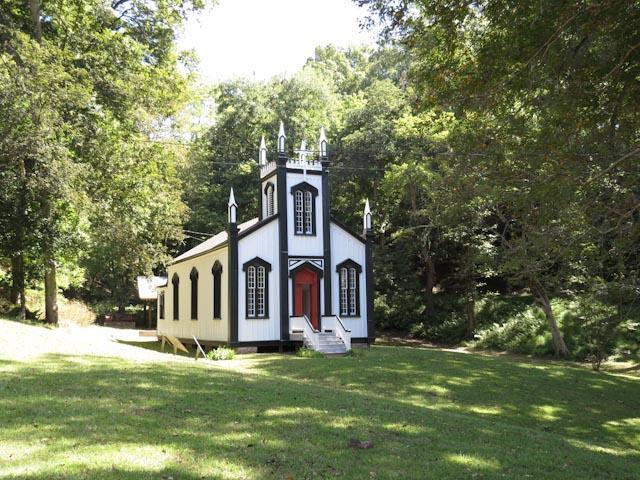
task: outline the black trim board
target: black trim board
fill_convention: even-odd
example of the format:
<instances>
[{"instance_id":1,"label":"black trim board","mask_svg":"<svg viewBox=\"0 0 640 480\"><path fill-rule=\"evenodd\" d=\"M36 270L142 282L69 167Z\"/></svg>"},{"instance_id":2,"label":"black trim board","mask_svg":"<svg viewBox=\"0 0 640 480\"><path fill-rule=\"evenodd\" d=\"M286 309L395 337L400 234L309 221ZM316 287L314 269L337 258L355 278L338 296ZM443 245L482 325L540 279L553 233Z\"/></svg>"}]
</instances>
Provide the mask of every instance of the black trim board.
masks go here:
<instances>
[{"instance_id":1,"label":"black trim board","mask_svg":"<svg viewBox=\"0 0 640 480\"><path fill-rule=\"evenodd\" d=\"M288 222L287 191L287 173L286 164L288 159L285 154L281 152L278 156L276 168L277 174L277 198L279 225L279 279L280 335L282 341L289 341L289 313L288 306L289 302L288 255Z\"/></svg>"},{"instance_id":2,"label":"black trim board","mask_svg":"<svg viewBox=\"0 0 640 480\"><path fill-rule=\"evenodd\" d=\"M322 169L322 211L323 233L323 256L325 273L324 278L324 315L332 315L332 290L331 267L331 249L330 226L330 192L328 172L329 161L327 157L323 157L321 161Z\"/></svg>"},{"instance_id":3,"label":"black trim board","mask_svg":"<svg viewBox=\"0 0 640 480\"><path fill-rule=\"evenodd\" d=\"M236 224L229 224L229 239L228 260L229 268L228 291L229 330L229 342L237 342L238 338L238 230Z\"/></svg>"},{"instance_id":4,"label":"black trim board","mask_svg":"<svg viewBox=\"0 0 640 480\"><path fill-rule=\"evenodd\" d=\"M301 169L295 168L288 168L287 171L289 173L293 173L304 174L305 170ZM317 170L306 170L306 173L307 175L311 174L312 175L322 175L322 172Z\"/></svg>"},{"instance_id":5,"label":"black trim board","mask_svg":"<svg viewBox=\"0 0 640 480\"><path fill-rule=\"evenodd\" d=\"M361 236L357 234L344 224L335 218L336 217L331 216L331 222L362 243L366 245L366 241Z\"/></svg>"},{"instance_id":6,"label":"black trim board","mask_svg":"<svg viewBox=\"0 0 640 480\"><path fill-rule=\"evenodd\" d=\"M257 222L251 226L242 230L238 234L238 239L241 239L250 234L261 228L277 218L279 214L277 213L274 215Z\"/></svg>"},{"instance_id":7,"label":"black trim board","mask_svg":"<svg viewBox=\"0 0 640 480\"><path fill-rule=\"evenodd\" d=\"M373 259L373 234L371 230L367 230L366 235L365 259L366 263L365 268L366 294L367 316L367 335L371 344L375 341L375 328L374 305L374 288Z\"/></svg>"},{"instance_id":8,"label":"black trim board","mask_svg":"<svg viewBox=\"0 0 640 480\"><path fill-rule=\"evenodd\" d=\"M275 169L268 174L263 177L260 177L260 181L263 182L269 179L277 174L277 166L276 169Z\"/></svg>"}]
</instances>

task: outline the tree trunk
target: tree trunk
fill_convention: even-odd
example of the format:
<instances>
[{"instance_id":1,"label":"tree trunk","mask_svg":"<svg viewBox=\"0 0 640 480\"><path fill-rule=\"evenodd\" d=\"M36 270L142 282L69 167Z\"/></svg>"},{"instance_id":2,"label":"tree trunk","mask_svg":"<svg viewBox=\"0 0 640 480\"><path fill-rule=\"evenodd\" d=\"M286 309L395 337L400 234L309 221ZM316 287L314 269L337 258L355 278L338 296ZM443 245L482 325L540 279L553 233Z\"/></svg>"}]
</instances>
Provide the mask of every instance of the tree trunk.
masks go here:
<instances>
[{"instance_id":1,"label":"tree trunk","mask_svg":"<svg viewBox=\"0 0 640 480\"><path fill-rule=\"evenodd\" d=\"M20 308L19 315L20 320L24 320L26 317L26 307L25 284L24 259L22 253L20 252L14 254L11 259L11 270L12 282L10 296L10 301L15 304L18 304Z\"/></svg>"},{"instance_id":2,"label":"tree trunk","mask_svg":"<svg viewBox=\"0 0 640 480\"><path fill-rule=\"evenodd\" d=\"M555 355L558 357L563 357L565 358L569 356L569 351L566 345L559 329L551 307L549 298L544 290L540 285L536 285L533 289L535 293L537 302L543 311L546 317L552 334L554 345Z\"/></svg>"},{"instance_id":3,"label":"tree trunk","mask_svg":"<svg viewBox=\"0 0 640 480\"><path fill-rule=\"evenodd\" d=\"M33 28L32 33L33 38L37 41L40 42L42 34L41 23L40 15L41 15L41 0L29 0L30 12L31 10L32 28Z\"/></svg>"},{"instance_id":4,"label":"tree trunk","mask_svg":"<svg viewBox=\"0 0 640 480\"><path fill-rule=\"evenodd\" d=\"M433 291L435 284L435 276L436 274L434 265L433 260L430 253L425 252L425 260L427 277L426 284L426 298L427 316L431 317L435 315L435 310L433 296Z\"/></svg>"},{"instance_id":5,"label":"tree trunk","mask_svg":"<svg viewBox=\"0 0 640 480\"><path fill-rule=\"evenodd\" d=\"M57 286L56 277L56 267L51 246L46 246L44 254L45 278L44 277L45 291L45 319L47 323L58 324Z\"/></svg>"},{"instance_id":6,"label":"tree trunk","mask_svg":"<svg viewBox=\"0 0 640 480\"><path fill-rule=\"evenodd\" d=\"M22 269L22 257L21 253L14 253L11 258L11 278L12 278L9 301L13 304L17 304L18 302L20 287L22 283L20 277Z\"/></svg>"},{"instance_id":7,"label":"tree trunk","mask_svg":"<svg viewBox=\"0 0 640 480\"><path fill-rule=\"evenodd\" d=\"M466 303L467 325L467 335L470 339L472 337L476 327L475 301L475 292L468 292L466 298Z\"/></svg>"}]
</instances>

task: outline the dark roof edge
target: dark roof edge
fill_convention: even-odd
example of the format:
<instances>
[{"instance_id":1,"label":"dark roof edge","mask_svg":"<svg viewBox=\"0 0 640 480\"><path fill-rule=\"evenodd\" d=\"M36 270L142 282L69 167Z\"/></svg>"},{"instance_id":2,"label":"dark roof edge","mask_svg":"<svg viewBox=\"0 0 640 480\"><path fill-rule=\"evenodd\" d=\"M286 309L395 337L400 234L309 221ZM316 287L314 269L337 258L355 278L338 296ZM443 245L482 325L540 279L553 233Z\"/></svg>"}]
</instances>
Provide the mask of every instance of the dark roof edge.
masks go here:
<instances>
[{"instance_id":1,"label":"dark roof edge","mask_svg":"<svg viewBox=\"0 0 640 480\"><path fill-rule=\"evenodd\" d=\"M241 230L238 234L238 240L250 234L266 225L278 217L280 215L277 213L264 219L260 220L251 226L245 229Z\"/></svg>"}]
</instances>

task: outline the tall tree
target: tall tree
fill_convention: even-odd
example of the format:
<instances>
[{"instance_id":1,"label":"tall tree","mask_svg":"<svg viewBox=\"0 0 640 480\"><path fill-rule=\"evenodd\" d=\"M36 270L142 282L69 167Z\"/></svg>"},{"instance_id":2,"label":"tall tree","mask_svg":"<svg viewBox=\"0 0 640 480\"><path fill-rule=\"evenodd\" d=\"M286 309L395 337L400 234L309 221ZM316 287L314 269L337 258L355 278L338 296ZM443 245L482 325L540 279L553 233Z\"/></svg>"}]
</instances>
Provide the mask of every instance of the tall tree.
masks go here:
<instances>
[{"instance_id":1,"label":"tall tree","mask_svg":"<svg viewBox=\"0 0 640 480\"><path fill-rule=\"evenodd\" d=\"M441 107L454 112L460 128L450 136L454 150L465 155L453 157L462 185L469 176L483 180L474 190L500 218L495 232L501 237L502 267L515 280L526 282L547 316L558 356L568 353L550 304L550 297L577 285L569 283L584 267L582 251L596 248L603 259L612 256L608 246L624 237L639 238L638 223L634 218L640 205L637 193L639 175L637 140L639 109L635 99L640 92L640 8L635 2L559 2L551 0L533 3L508 1L451 2L438 0L423 2L357 0L386 25L386 33L406 46L412 57L411 81L418 93L423 108ZM629 258L637 256L637 244L624 243L626 252L618 250L614 254ZM624 276L632 277L627 268Z\"/></svg>"}]
</instances>

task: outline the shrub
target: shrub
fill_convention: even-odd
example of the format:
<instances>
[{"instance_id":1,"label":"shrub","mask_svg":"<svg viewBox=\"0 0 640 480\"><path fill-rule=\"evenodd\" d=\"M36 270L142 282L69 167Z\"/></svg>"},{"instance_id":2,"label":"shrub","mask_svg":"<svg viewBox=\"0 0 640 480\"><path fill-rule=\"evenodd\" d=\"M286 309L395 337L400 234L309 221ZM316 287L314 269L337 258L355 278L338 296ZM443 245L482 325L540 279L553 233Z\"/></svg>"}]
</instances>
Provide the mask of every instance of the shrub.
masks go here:
<instances>
[{"instance_id":1,"label":"shrub","mask_svg":"<svg viewBox=\"0 0 640 480\"><path fill-rule=\"evenodd\" d=\"M305 347L301 347L296 351L296 355L299 357L306 358L324 358L324 354L318 351Z\"/></svg>"},{"instance_id":2,"label":"shrub","mask_svg":"<svg viewBox=\"0 0 640 480\"><path fill-rule=\"evenodd\" d=\"M541 355L552 354L554 350L551 337L546 328L546 320L543 313L538 309L532 306L527 310L507 320L503 324L495 323L479 331L469 346L476 348L503 350L515 353Z\"/></svg>"},{"instance_id":3,"label":"shrub","mask_svg":"<svg viewBox=\"0 0 640 480\"><path fill-rule=\"evenodd\" d=\"M207 358L213 360L230 360L235 358L235 351L230 348L221 346L212 350L207 353Z\"/></svg>"}]
</instances>

